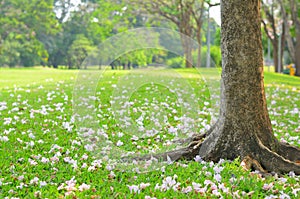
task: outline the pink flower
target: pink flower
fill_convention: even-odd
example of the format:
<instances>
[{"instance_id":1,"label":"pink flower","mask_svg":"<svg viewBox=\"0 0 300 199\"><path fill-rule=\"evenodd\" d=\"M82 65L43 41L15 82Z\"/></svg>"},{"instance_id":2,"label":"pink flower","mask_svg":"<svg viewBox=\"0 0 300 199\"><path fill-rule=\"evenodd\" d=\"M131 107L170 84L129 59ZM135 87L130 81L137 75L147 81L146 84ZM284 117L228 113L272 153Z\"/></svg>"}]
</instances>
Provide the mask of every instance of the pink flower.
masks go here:
<instances>
[{"instance_id":1,"label":"pink flower","mask_svg":"<svg viewBox=\"0 0 300 199\"><path fill-rule=\"evenodd\" d=\"M83 184L79 186L78 189L78 190L82 192L82 191L87 190L91 189L90 188L90 185L88 185L84 183L81 183Z\"/></svg>"},{"instance_id":2,"label":"pink flower","mask_svg":"<svg viewBox=\"0 0 300 199\"><path fill-rule=\"evenodd\" d=\"M149 184L151 183L144 183L142 182L139 186L140 190L142 190L151 185Z\"/></svg>"},{"instance_id":3,"label":"pink flower","mask_svg":"<svg viewBox=\"0 0 300 199\"><path fill-rule=\"evenodd\" d=\"M191 186L189 186L187 187L182 189L183 194L184 193L188 193L192 191L193 190Z\"/></svg>"},{"instance_id":4,"label":"pink flower","mask_svg":"<svg viewBox=\"0 0 300 199\"><path fill-rule=\"evenodd\" d=\"M130 191L131 194L132 192L135 193L139 193L140 191L139 186L135 185L130 185L132 186L127 185Z\"/></svg>"},{"instance_id":5,"label":"pink flower","mask_svg":"<svg viewBox=\"0 0 300 199\"><path fill-rule=\"evenodd\" d=\"M264 184L262 188L265 190L269 190L273 187L274 183L269 183L271 184Z\"/></svg>"},{"instance_id":6,"label":"pink flower","mask_svg":"<svg viewBox=\"0 0 300 199\"><path fill-rule=\"evenodd\" d=\"M38 177L34 177L31 181L30 179L30 184L37 184L39 180L39 178Z\"/></svg>"},{"instance_id":7,"label":"pink flower","mask_svg":"<svg viewBox=\"0 0 300 199\"><path fill-rule=\"evenodd\" d=\"M221 182L222 177L221 176L220 174L216 174L215 173L214 178L217 182Z\"/></svg>"},{"instance_id":8,"label":"pink flower","mask_svg":"<svg viewBox=\"0 0 300 199\"><path fill-rule=\"evenodd\" d=\"M49 159L44 157L42 157L41 160L42 163L48 163L49 161Z\"/></svg>"},{"instance_id":9,"label":"pink flower","mask_svg":"<svg viewBox=\"0 0 300 199\"><path fill-rule=\"evenodd\" d=\"M123 142L119 140L118 141L116 144L118 146L122 146L123 144Z\"/></svg>"}]
</instances>

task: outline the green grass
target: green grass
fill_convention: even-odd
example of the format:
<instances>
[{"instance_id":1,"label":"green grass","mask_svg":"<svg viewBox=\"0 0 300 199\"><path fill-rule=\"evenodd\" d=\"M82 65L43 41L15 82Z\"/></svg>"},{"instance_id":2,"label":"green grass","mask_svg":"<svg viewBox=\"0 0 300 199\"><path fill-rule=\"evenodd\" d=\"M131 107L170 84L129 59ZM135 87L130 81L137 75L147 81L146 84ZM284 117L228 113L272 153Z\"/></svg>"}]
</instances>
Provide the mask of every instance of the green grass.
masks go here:
<instances>
[{"instance_id":1,"label":"green grass","mask_svg":"<svg viewBox=\"0 0 300 199\"><path fill-rule=\"evenodd\" d=\"M204 162L179 162L171 164L158 165L152 164L152 169L140 167L141 173L134 171L138 166L117 164L124 151L136 154L146 154L152 151L159 152L179 147L169 141L178 137L188 136L192 131L201 132L209 125L211 118L209 112L215 108L209 94L214 95L218 72L212 69L202 71L201 76L197 71L181 69L171 73L149 72L105 71L99 80L92 107L80 109L83 105L79 106L80 113L90 115L95 110L97 114L95 118L100 135L96 136L93 134L83 137L84 130L79 129L84 123L74 122L72 99L74 86L78 71L35 68L33 69L0 69L0 198L157 198L217 198L221 195L225 198L265 198L272 195L277 198L287 195L292 198L299 198L300 190L299 177L291 174L280 177L262 178L257 174L242 170L237 159L233 162L223 161L218 163ZM299 111L300 105L300 78L272 73L265 73L265 80L267 99L274 132L278 139L285 140L300 147L299 137L300 127ZM185 114L196 120L192 123L188 120L177 120ZM186 107L179 103L180 99L189 102L189 106ZM130 191L133 185L139 186L139 192ZM95 146L94 151L88 151L90 145ZM89 186L86 190L80 190L85 184ZM85 92L79 92L80 97L85 97ZM123 118L127 118L131 125L126 124ZM107 142L103 135L107 136L112 143ZM82 82L82 85L89 85L91 82ZM169 180L168 186L161 186ZM201 110L195 114L192 110ZM112 149L104 150L109 145ZM130 103L123 107L125 101ZM143 125L145 129L137 129ZM202 77L206 78L205 84ZM156 131L151 131L155 127ZM105 156L109 157L109 162Z\"/></svg>"}]
</instances>

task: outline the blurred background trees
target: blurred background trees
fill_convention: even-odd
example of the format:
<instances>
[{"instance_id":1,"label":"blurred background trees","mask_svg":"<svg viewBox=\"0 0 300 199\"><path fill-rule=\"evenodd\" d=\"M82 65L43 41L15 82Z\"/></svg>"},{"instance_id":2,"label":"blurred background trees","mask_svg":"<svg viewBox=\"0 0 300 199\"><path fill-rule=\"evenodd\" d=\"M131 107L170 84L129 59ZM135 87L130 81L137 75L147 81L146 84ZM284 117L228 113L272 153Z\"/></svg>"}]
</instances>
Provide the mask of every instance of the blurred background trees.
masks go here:
<instances>
[{"instance_id":1,"label":"blurred background trees","mask_svg":"<svg viewBox=\"0 0 300 199\"><path fill-rule=\"evenodd\" d=\"M157 27L175 30L197 41L200 49L194 49L185 37L180 38L184 54L184 58L169 52L159 50L139 49L119 58L113 63L124 67L114 67L127 69L138 66L142 67L151 64L167 64L171 67L212 67L221 65L220 42L220 25L211 17L213 13L208 9L218 5L218 1L196 0L91 0L0 0L0 67L34 66L41 65L55 68L62 67L70 69L80 68L81 64L88 54L95 50L100 43L117 34L134 28L145 27ZM284 64L294 63L298 69L296 74L300 75L300 16L299 8L300 0L262 0L262 24L263 42L266 64L275 66L276 72L282 72ZM157 37L158 42L163 42L159 39L166 36L161 32Z\"/></svg>"}]
</instances>

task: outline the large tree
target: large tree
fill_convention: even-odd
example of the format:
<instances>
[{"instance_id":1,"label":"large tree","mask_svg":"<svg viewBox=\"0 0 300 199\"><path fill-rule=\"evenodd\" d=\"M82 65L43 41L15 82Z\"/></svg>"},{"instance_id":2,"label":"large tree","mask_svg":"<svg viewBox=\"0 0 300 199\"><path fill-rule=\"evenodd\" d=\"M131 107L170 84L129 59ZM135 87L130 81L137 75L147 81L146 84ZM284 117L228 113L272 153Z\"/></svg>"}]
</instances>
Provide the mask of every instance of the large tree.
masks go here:
<instances>
[{"instance_id":1,"label":"large tree","mask_svg":"<svg viewBox=\"0 0 300 199\"><path fill-rule=\"evenodd\" d=\"M286 173L292 171L300 175L300 165L296 163L300 160L300 149L278 141L273 134L271 124L268 113L264 88L263 61L261 34L260 0L221 0L221 16L222 24L221 28L222 70L221 95L221 104L220 115L218 120L206 134L199 135L184 141L191 141L191 144L185 148L163 154L164 159L178 160L182 158L191 159L198 154L205 160L217 161L221 159L234 159L240 157L249 169L253 167L264 172L271 172Z\"/></svg>"}]
</instances>

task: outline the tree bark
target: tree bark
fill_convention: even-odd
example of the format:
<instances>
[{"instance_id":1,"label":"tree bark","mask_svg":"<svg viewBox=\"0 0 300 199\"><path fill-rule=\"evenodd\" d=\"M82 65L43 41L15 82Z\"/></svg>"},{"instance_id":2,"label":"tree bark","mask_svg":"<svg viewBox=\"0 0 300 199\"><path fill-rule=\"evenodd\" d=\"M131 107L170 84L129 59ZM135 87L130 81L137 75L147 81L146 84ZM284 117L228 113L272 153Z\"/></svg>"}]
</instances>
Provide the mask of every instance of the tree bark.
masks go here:
<instances>
[{"instance_id":1,"label":"tree bark","mask_svg":"<svg viewBox=\"0 0 300 199\"><path fill-rule=\"evenodd\" d=\"M257 169L263 172L268 172L287 173L293 170L296 174L300 174L300 149L278 141L273 134L271 124L268 113L264 87L262 43L261 39L260 18L260 0L221 0L221 17L222 23L221 30L222 70L220 115L218 121L213 125L209 131L201 135L197 135L183 141L184 143L190 142L189 146L180 150L177 150L153 156L158 159L162 158L164 160L170 159L174 161L182 159L192 160L198 153L203 159L217 162L221 159L232 159L240 158L247 169ZM145 158L138 158L138 160L144 160Z\"/></svg>"},{"instance_id":2,"label":"tree bark","mask_svg":"<svg viewBox=\"0 0 300 199\"><path fill-rule=\"evenodd\" d=\"M221 91L221 105L220 116L214 128L202 144L199 154L203 159L217 161L221 159L249 158L259 162L264 170L285 173L293 170L297 173L300 174L300 166L295 163L300 157L299 149L289 147L282 144L274 137L271 124L268 113L264 88L263 73L263 61L262 46L260 24L260 0L222 0L221 5L222 32L221 43L223 65Z\"/></svg>"},{"instance_id":3,"label":"tree bark","mask_svg":"<svg viewBox=\"0 0 300 199\"><path fill-rule=\"evenodd\" d=\"M297 34L295 51L295 55L296 61L295 59L296 71L296 76L300 76L300 31L299 29L299 34Z\"/></svg>"}]
</instances>

